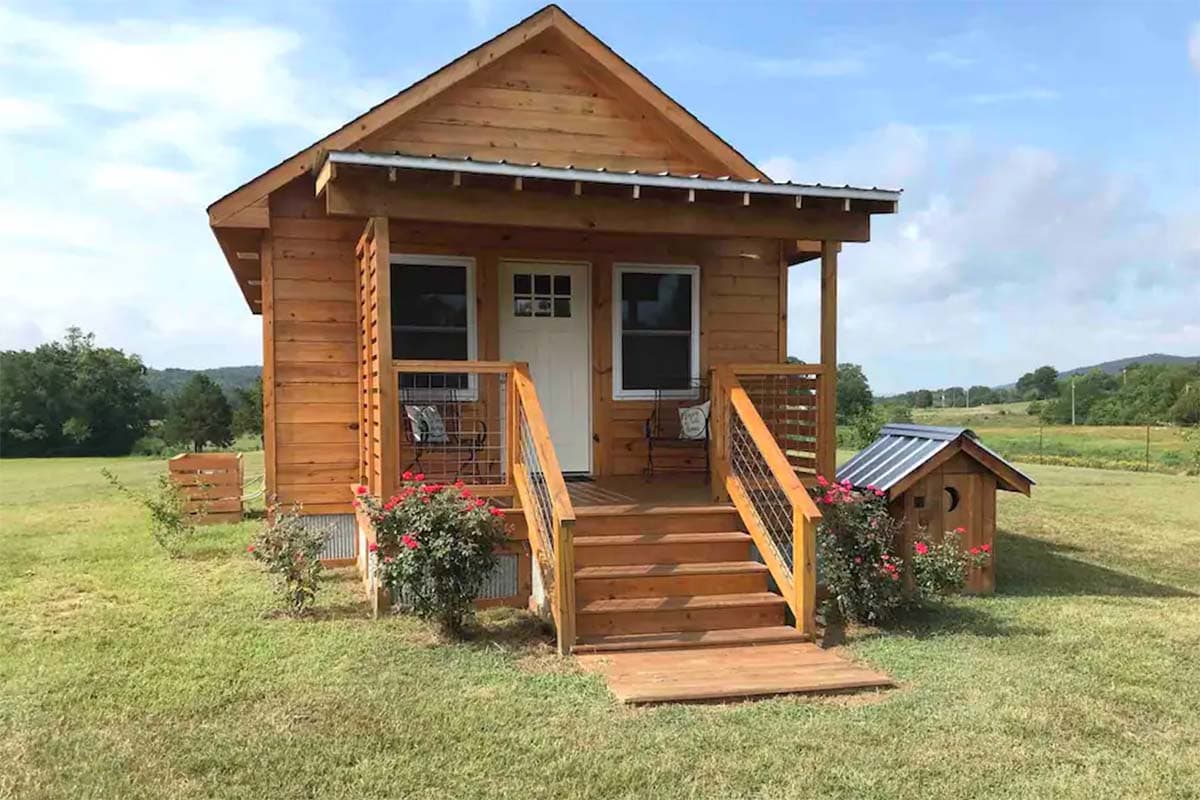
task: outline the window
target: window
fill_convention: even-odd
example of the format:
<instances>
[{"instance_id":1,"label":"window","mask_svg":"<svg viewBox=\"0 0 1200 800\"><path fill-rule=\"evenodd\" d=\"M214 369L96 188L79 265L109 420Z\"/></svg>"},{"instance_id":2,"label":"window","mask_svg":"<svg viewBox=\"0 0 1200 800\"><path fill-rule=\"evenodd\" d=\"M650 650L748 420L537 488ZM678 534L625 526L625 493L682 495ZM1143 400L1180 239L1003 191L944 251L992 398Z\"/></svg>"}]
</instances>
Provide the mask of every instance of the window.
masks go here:
<instances>
[{"instance_id":1,"label":"window","mask_svg":"<svg viewBox=\"0 0 1200 800\"><path fill-rule=\"evenodd\" d=\"M391 264L392 355L397 360L430 359L473 360L476 353L476 334L473 277L474 261L468 258L433 256L393 256ZM447 388L467 388L469 383L467 374L448 376ZM402 375L401 388L410 388L415 375Z\"/></svg>"},{"instance_id":2,"label":"window","mask_svg":"<svg viewBox=\"0 0 1200 800\"><path fill-rule=\"evenodd\" d=\"M571 276L567 274L541 274L519 273L513 275L513 315L519 317L551 317L567 318L571 317Z\"/></svg>"},{"instance_id":3,"label":"window","mask_svg":"<svg viewBox=\"0 0 1200 800\"><path fill-rule=\"evenodd\" d=\"M699 268L694 266L679 267L640 265L618 265L614 272L614 397L629 399L653 397L656 389L677 392L679 397L693 394L699 375Z\"/></svg>"}]
</instances>

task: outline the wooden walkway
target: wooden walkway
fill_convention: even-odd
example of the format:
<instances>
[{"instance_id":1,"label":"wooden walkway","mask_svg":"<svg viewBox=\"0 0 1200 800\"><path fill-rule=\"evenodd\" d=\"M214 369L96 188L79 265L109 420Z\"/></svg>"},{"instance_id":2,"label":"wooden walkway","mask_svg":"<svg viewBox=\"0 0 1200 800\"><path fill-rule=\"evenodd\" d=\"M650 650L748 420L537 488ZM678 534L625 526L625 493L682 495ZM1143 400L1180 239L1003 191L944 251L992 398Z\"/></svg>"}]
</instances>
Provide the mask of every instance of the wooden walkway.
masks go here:
<instances>
[{"instance_id":1,"label":"wooden walkway","mask_svg":"<svg viewBox=\"0 0 1200 800\"><path fill-rule=\"evenodd\" d=\"M742 646L624 651L577 655L579 663L586 669L603 675L616 698L626 703L697 702L798 693L825 693L894 685L887 675L862 667L812 643L805 642Z\"/></svg>"}]
</instances>

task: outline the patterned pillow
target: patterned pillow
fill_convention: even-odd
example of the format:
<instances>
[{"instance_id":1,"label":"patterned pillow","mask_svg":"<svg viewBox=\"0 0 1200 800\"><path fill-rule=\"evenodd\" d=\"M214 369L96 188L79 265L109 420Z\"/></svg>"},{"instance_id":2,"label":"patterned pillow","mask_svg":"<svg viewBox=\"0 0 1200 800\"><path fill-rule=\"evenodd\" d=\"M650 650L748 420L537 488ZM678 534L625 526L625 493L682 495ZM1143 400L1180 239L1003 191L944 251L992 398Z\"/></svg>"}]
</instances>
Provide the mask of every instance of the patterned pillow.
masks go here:
<instances>
[{"instance_id":1,"label":"patterned pillow","mask_svg":"<svg viewBox=\"0 0 1200 800\"><path fill-rule=\"evenodd\" d=\"M701 404L687 407L680 407L678 411L680 420L680 440L706 440L708 431L707 426L711 402L707 401Z\"/></svg>"},{"instance_id":2,"label":"patterned pillow","mask_svg":"<svg viewBox=\"0 0 1200 800\"><path fill-rule=\"evenodd\" d=\"M435 406L405 405L405 411L411 426L413 438L415 442L430 444L444 444L449 442L444 422Z\"/></svg>"}]
</instances>

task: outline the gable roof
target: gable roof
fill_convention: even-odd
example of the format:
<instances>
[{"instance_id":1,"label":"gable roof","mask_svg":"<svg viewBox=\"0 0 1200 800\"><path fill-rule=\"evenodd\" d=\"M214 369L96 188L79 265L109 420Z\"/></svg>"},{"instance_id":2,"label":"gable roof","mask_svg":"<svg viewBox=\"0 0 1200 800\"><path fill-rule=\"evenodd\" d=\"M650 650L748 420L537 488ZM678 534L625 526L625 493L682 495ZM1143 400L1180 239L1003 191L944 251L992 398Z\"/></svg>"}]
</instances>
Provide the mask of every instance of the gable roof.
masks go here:
<instances>
[{"instance_id":1,"label":"gable roof","mask_svg":"<svg viewBox=\"0 0 1200 800\"><path fill-rule=\"evenodd\" d=\"M957 452L963 452L996 475L999 488L1028 495L1034 481L981 442L973 431L967 428L944 427L909 424L889 424L882 428L879 437L840 468L836 474L839 481L848 480L856 487L874 486L884 491L900 493L918 479L942 464Z\"/></svg>"},{"instance_id":2,"label":"gable roof","mask_svg":"<svg viewBox=\"0 0 1200 800\"><path fill-rule=\"evenodd\" d=\"M320 140L223 196L207 208L211 227L266 228L265 215L257 211L264 208L266 195L298 177L313 171L325 152L352 149L356 144L548 30L556 32L584 56L596 70L616 81L630 96L651 107L659 119L688 144L706 154L715 164L720 164L732 177L770 181L757 167L556 5L551 4L371 109Z\"/></svg>"}]
</instances>

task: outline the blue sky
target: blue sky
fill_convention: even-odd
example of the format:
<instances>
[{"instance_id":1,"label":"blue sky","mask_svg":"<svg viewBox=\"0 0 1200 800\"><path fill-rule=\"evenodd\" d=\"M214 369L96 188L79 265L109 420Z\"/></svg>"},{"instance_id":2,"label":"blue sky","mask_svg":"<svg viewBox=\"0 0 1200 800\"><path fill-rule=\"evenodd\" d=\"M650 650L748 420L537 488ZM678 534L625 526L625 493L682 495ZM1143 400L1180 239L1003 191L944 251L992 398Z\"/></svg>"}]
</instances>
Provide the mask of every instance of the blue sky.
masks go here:
<instances>
[{"instance_id":1,"label":"blue sky","mask_svg":"<svg viewBox=\"0 0 1200 800\"><path fill-rule=\"evenodd\" d=\"M1041 362L1067 367L1151 351L1200 355L1200 4L1187 3L728 3L572 2L565 9L775 178L903 187L901 214L877 221L872 244L846 246L842 260L841 357L863 364L877 390L1009 381ZM474 0L406 3L0 3L0 215L0 348L27 347L57 336L72 322L95 331L103 342L141 353L151 366L211 366L261 361L260 321L248 313L205 223L204 205L370 106L538 8L536 3ZM817 293L811 265L793 268L789 350L815 359Z\"/></svg>"}]
</instances>

